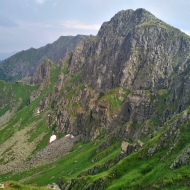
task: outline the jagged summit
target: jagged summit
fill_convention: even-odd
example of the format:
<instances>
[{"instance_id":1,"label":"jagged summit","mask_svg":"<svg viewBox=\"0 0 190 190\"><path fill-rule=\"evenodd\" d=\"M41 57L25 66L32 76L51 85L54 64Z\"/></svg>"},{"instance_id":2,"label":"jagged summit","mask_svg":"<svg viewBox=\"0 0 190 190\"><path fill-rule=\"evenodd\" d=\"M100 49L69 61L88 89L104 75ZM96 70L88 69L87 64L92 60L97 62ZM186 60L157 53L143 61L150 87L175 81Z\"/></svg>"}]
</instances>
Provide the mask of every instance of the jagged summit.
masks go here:
<instances>
[{"instance_id":1,"label":"jagged summit","mask_svg":"<svg viewBox=\"0 0 190 190\"><path fill-rule=\"evenodd\" d=\"M154 15L145 9L141 8L134 10L131 9L125 10L120 11L112 17L110 21L113 21L115 19L127 19L127 17L130 21L134 21L137 17L138 19L138 21L136 21L136 25L137 24L141 22L146 22L147 20L156 19L157 19Z\"/></svg>"},{"instance_id":2,"label":"jagged summit","mask_svg":"<svg viewBox=\"0 0 190 190\"><path fill-rule=\"evenodd\" d=\"M73 75L77 75L78 71L75 67L84 67L83 72L83 79L87 81L93 88L105 91L108 89L118 86L123 86L129 89L144 90L156 90L159 88L165 88L169 87L169 82L174 70L177 72L179 68L187 62L185 57L188 55L189 49L189 39L183 33L160 20L144 9L138 9L135 11L131 10L121 11L114 16L109 22L105 22L100 29L97 36L84 41L73 51L70 68ZM185 45L188 51L184 51L184 57L179 53L182 49L180 48L181 44Z\"/></svg>"},{"instance_id":3,"label":"jagged summit","mask_svg":"<svg viewBox=\"0 0 190 190\"><path fill-rule=\"evenodd\" d=\"M134 11L133 9L125 10L119 11L114 17L113 16L109 22L104 22L101 27L98 33L98 36L110 35L110 33L112 33L123 36L127 35L128 32L138 25L154 20L158 20L155 16L145 9L140 8ZM108 33L109 31L109 35Z\"/></svg>"}]
</instances>

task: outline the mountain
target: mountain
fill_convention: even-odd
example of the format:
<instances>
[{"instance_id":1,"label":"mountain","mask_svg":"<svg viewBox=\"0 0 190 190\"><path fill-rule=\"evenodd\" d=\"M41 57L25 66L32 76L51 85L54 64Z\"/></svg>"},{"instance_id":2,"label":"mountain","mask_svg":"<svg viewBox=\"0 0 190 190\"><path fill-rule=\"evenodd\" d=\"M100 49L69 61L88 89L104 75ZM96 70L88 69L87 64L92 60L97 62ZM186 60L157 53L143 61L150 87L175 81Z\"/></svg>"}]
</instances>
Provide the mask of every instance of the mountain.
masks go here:
<instances>
[{"instance_id":1,"label":"mountain","mask_svg":"<svg viewBox=\"0 0 190 190\"><path fill-rule=\"evenodd\" d=\"M13 51L15 52L5 53L0 53L0 60L2 61L7 58L17 53L17 51Z\"/></svg>"},{"instance_id":2,"label":"mountain","mask_svg":"<svg viewBox=\"0 0 190 190\"><path fill-rule=\"evenodd\" d=\"M173 27L160 20L145 9L127 10L118 12L111 20L102 24L97 36L90 36L80 42L72 52L68 53L58 64L54 64L52 60L48 59L38 67L33 77L14 83L8 83L1 81L0 89L1 93L0 132L0 149L2 153L0 157L0 177L3 182L12 180L31 185L46 186L51 183L57 183L60 189L66 190L71 189L99 189L189 189L190 163L190 81L189 77L190 71L190 37ZM51 136L58 138L50 143Z\"/></svg>"},{"instance_id":3,"label":"mountain","mask_svg":"<svg viewBox=\"0 0 190 190\"><path fill-rule=\"evenodd\" d=\"M33 48L27 49L29 50L22 51L8 58L1 62L0 67L0 79L3 80L11 82L17 81L25 77L28 77L33 76L36 70L38 65L44 62L48 58L52 60L56 63L61 59L69 52L73 50L79 42L87 37L88 36L82 35L79 35L75 36L62 36L57 40L51 44L47 44L47 45L38 49Z\"/></svg>"}]
</instances>

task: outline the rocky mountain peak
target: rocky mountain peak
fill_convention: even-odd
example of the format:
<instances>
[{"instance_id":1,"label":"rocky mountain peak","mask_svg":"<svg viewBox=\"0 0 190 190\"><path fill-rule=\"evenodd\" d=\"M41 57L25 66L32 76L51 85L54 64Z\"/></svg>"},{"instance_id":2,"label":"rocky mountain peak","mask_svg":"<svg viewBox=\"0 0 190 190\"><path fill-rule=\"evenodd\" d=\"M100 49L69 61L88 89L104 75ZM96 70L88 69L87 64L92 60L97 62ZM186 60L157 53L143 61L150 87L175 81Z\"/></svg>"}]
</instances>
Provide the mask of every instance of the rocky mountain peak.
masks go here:
<instances>
[{"instance_id":1,"label":"rocky mountain peak","mask_svg":"<svg viewBox=\"0 0 190 190\"><path fill-rule=\"evenodd\" d=\"M98 33L98 37L102 37L106 35L113 35L111 34L122 36L126 36L128 32L138 25L148 22L152 20L158 20L155 16L145 9L140 8L136 10L135 11L131 9L127 10L123 10L119 12L113 17L112 17L110 21L106 22L103 23Z\"/></svg>"},{"instance_id":2,"label":"rocky mountain peak","mask_svg":"<svg viewBox=\"0 0 190 190\"><path fill-rule=\"evenodd\" d=\"M65 58L63 62L68 64L63 67L68 66L68 70L72 77L80 77L81 81L99 92L106 94L112 89L119 87L130 90L131 94L125 101L118 116L117 120L122 120L123 123L135 121L141 124L151 116L159 114L159 116L164 122L170 118L174 113L178 113L186 108L188 98L181 99L180 103L176 103L172 110L168 109L164 113L164 109L160 111L158 107L157 102L160 96L167 96L170 90L171 97L179 98L186 95L185 91L188 91L187 84L189 84L188 73L189 63L190 41L184 34L169 25L158 19L149 12L144 9L138 9L135 11L131 10L121 11L114 16L110 21L103 24L97 36L89 38L81 42L69 57ZM112 119L114 115L112 115L111 119L103 124L99 124L99 126L108 126L111 130L114 125ZM90 108L95 115L97 109ZM170 99L168 102L172 102Z\"/></svg>"},{"instance_id":3,"label":"rocky mountain peak","mask_svg":"<svg viewBox=\"0 0 190 190\"><path fill-rule=\"evenodd\" d=\"M149 18L147 17L157 19L154 15L145 9L143 8L139 8L135 10L134 12L135 13L133 14L146 18L144 17Z\"/></svg>"}]
</instances>

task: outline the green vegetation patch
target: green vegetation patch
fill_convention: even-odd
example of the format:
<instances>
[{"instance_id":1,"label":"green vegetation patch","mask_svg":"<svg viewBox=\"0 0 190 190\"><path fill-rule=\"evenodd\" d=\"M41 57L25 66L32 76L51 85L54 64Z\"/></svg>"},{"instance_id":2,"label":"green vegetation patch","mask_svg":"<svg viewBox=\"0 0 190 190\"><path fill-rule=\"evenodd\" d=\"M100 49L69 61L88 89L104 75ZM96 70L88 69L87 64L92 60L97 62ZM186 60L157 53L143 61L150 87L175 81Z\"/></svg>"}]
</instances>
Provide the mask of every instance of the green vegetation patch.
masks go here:
<instances>
[{"instance_id":1,"label":"green vegetation patch","mask_svg":"<svg viewBox=\"0 0 190 190\"><path fill-rule=\"evenodd\" d=\"M6 107L0 110L0 117L6 113L9 109L10 108Z\"/></svg>"},{"instance_id":2,"label":"green vegetation patch","mask_svg":"<svg viewBox=\"0 0 190 190\"><path fill-rule=\"evenodd\" d=\"M78 76L73 76L70 80L70 82L82 82L82 80L81 76L80 76L76 75Z\"/></svg>"},{"instance_id":3,"label":"green vegetation patch","mask_svg":"<svg viewBox=\"0 0 190 190\"><path fill-rule=\"evenodd\" d=\"M69 73L68 67L64 67L63 70L63 74L66 75Z\"/></svg>"},{"instance_id":4,"label":"green vegetation patch","mask_svg":"<svg viewBox=\"0 0 190 190\"><path fill-rule=\"evenodd\" d=\"M83 90L85 86L83 85L85 84L81 84L78 86L79 90Z\"/></svg>"},{"instance_id":5,"label":"green vegetation patch","mask_svg":"<svg viewBox=\"0 0 190 190\"><path fill-rule=\"evenodd\" d=\"M161 122L159 118L154 117L150 118L148 121L147 119L147 124L145 125L149 128L150 128L161 125Z\"/></svg>"},{"instance_id":6,"label":"green vegetation patch","mask_svg":"<svg viewBox=\"0 0 190 190\"><path fill-rule=\"evenodd\" d=\"M65 88L67 92L71 91L72 88L70 86L66 86Z\"/></svg>"},{"instance_id":7,"label":"green vegetation patch","mask_svg":"<svg viewBox=\"0 0 190 190\"><path fill-rule=\"evenodd\" d=\"M130 91L129 90L122 87L116 87L118 88L114 88L108 91L108 93L104 95L104 94L105 93L101 92L100 91L99 98L98 97L99 101L105 100L109 102L109 104L110 104L114 107L120 108L122 105L125 99L130 93Z\"/></svg>"},{"instance_id":8,"label":"green vegetation patch","mask_svg":"<svg viewBox=\"0 0 190 190\"><path fill-rule=\"evenodd\" d=\"M72 105L72 107L80 107L80 105L81 107L80 102L74 102Z\"/></svg>"},{"instance_id":9,"label":"green vegetation patch","mask_svg":"<svg viewBox=\"0 0 190 190\"><path fill-rule=\"evenodd\" d=\"M162 96L168 95L168 90L164 89L160 89L158 92L159 95Z\"/></svg>"},{"instance_id":10,"label":"green vegetation patch","mask_svg":"<svg viewBox=\"0 0 190 190\"><path fill-rule=\"evenodd\" d=\"M167 106L166 101L169 95L169 91L164 89L162 89L158 91L158 96L159 94L158 99L158 101L156 109L156 112L160 117L164 111L165 110Z\"/></svg>"},{"instance_id":11,"label":"green vegetation patch","mask_svg":"<svg viewBox=\"0 0 190 190\"><path fill-rule=\"evenodd\" d=\"M57 80L60 70L60 68L56 65L54 63L54 67L56 68L52 69L52 70L50 74L50 78L51 84L49 87L51 89Z\"/></svg>"}]
</instances>

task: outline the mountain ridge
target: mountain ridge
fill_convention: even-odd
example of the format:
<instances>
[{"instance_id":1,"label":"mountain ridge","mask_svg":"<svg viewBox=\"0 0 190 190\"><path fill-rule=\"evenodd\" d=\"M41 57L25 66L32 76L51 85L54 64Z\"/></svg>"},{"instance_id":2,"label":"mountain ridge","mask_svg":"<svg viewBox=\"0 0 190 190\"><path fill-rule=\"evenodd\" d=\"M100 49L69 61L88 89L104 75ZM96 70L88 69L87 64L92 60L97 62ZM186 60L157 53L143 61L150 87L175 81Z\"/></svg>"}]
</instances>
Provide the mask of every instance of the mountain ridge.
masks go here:
<instances>
[{"instance_id":1,"label":"mountain ridge","mask_svg":"<svg viewBox=\"0 0 190 190\"><path fill-rule=\"evenodd\" d=\"M77 44L82 40L86 38L88 36L82 35L79 35L75 36L63 36L59 37L56 41L51 44L48 44L40 48L34 49L36 48L29 48L31 49L21 51L1 62L0 67L0 74L1 80L10 81L14 82L20 80L25 77L29 77L33 76L33 75L36 70L38 65L42 63L47 59L51 59L56 63L65 56L67 52L69 52L74 49Z\"/></svg>"}]
</instances>

